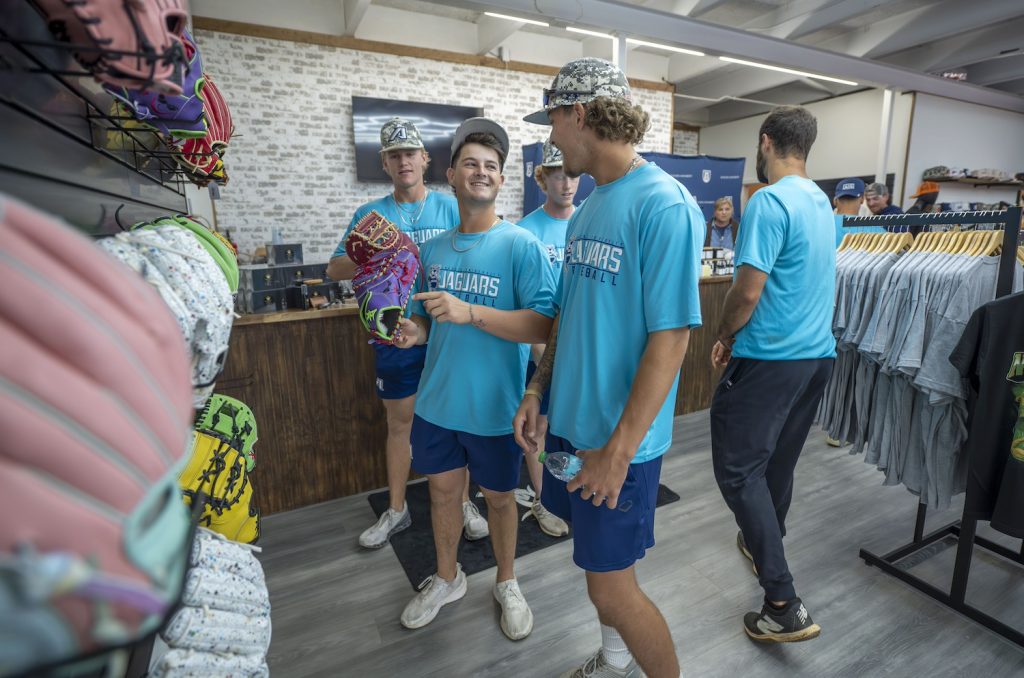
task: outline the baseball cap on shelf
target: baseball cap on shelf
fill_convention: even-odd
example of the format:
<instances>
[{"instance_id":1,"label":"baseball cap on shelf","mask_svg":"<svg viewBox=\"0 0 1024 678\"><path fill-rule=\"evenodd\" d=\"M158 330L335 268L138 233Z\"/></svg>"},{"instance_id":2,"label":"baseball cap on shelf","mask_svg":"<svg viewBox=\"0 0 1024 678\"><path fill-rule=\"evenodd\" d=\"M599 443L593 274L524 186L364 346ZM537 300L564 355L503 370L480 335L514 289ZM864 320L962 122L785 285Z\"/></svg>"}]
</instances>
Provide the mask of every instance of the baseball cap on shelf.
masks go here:
<instances>
[{"instance_id":1,"label":"baseball cap on shelf","mask_svg":"<svg viewBox=\"0 0 1024 678\"><path fill-rule=\"evenodd\" d=\"M468 119L461 123L455 132L451 148L452 161L456 152L469 135L479 133L489 133L496 137L502 150L502 166L508 157L509 147L509 139L506 131L501 125L490 119L482 117L476 117Z\"/></svg>"},{"instance_id":2,"label":"baseball cap on shelf","mask_svg":"<svg viewBox=\"0 0 1024 678\"><path fill-rule=\"evenodd\" d=\"M837 185L835 191L835 197L861 197L864 193L865 186L863 180L856 178L849 178L841 180Z\"/></svg>"},{"instance_id":3,"label":"baseball cap on shelf","mask_svg":"<svg viewBox=\"0 0 1024 678\"><path fill-rule=\"evenodd\" d=\"M395 117L386 122L381 129L380 135L381 147L380 152L385 152L393 150L414 149L425 149L419 131L412 122L401 118Z\"/></svg>"},{"instance_id":4,"label":"baseball cap on shelf","mask_svg":"<svg viewBox=\"0 0 1024 678\"><path fill-rule=\"evenodd\" d=\"M541 166L546 167L559 167L563 166L563 157L561 151L548 140L543 143L542 152L542 161Z\"/></svg>"},{"instance_id":5,"label":"baseball cap on shelf","mask_svg":"<svg viewBox=\"0 0 1024 678\"><path fill-rule=\"evenodd\" d=\"M623 71L611 62L599 58L587 57L572 61L563 66L555 77L550 88L543 90L542 109L524 117L524 121L544 125L550 125L548 111L563 106L588 103L600 97L609 97L632 101L629 83Z\"/></svg>"},{"instance_id":6,"label":"baseball cap on shelf","mask_svg":"<svg viewBox=\"0 0 1024 678\"><path fill-rule=\"evenodd\" d=\"M938 183L933 181L924 181L919 186L916 192L908 197L917 198L927 194L938 193L940 189Z\"/></svg>"}]
</instances>

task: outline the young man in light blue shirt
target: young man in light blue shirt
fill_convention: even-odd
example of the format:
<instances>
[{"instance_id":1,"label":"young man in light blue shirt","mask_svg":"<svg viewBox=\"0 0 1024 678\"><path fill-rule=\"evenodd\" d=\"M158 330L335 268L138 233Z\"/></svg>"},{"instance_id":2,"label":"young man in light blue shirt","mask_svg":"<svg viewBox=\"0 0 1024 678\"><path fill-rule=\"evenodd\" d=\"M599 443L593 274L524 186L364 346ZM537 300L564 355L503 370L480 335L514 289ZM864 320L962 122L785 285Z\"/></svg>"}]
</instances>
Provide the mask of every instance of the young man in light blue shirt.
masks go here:
<instances>
[{"instance_id":1,"label":"young man in light blue shirt","mask_svg":"<svg viewBox=\"0 0 1024 678\"><path fill-rule=\"evenodd\" d=\"M551 125L551 141L563 152L563 169L568 176L593 175L597 187L571 218L558 297L559 319L514 421L517 439L524 448L536 452L534 438L542 393L551 383L550 424L546 450L580 455L583 469L568 484L544 471L543 505L573 524L574 562L585 571L589 595L601 622L602 647L582 665L563 676L639 676L641 668L651 678L679 678L679 664L669 629L659 610L638 586L634 565L654 543L654 515L662 456L670 446L676 388L691 329L701 324L698 284L705 222L695 200L685 188L657 166L644 162L634 149L649 128L649 115L631 101L629 84L619 67L601 59L583 58L563 66L544 96L544 108L525 120Z\"/></svg>"},{"instance_id":2,"label":"young man in light blue shirt","mask_svg":"<svg viewBox=\"0 0 1024 678\"><path fill-rule=\"evenodd\" d=\"M835 229L829 198L806 176L806 159L817 133L816 119L802 107L774 108L760 127L757 160L758 179L770 185L757 191L748 202L739 231L735 260L735 280L726 298L723 318L712 354L713 365L726 367L711 403L712 454L716 481L740 528L736 545L752 561L765 595L762 611L746 613L743 621L746 634L758 641L789 642L815 638L820 632L795 591L784 553L785 520L792 499L794 470L829 377L836 353L832 327L835 280Z\"/></svg>"},{"instance_id":3,"label":"young man in light blue shirt","mask_svg":"<svg viewBox=\"0 0 1024 678\"><path fill-rule=\"evenodd\" d=\"M533 629L533 617L513 573L518 517L513 491L519 483L522 452L512 434L512 420L522 392L527 358L524 344L541 342L550 331L554 314L554 276L544 247L531 233L495 216L495 199L504 180L502 171L508 151L508 136L499 124L484 118L473 118L462 123L455 134L448 177L459 203L460 225L428 241L419 249L425 290L414 295L411 316L401 322L401 336L396 345L407 350L429 341L412 427L413 469L428 477L437 567L437 572L403 611L400 622L408 628L419 628L433 621L442 606L466 595L466 577L457 561L461 519L459 505L467 469L481 488L487 502L491 541L497 563L497 581L492 594L502 607L500 628L512 641L526 637Z\"/></svg>"},{"instance_id":4,"label":"young man in light blue shirt","mask_svg":"<svg viewBox=\"0 0 1024 678\"><path fill-rule=\"evenodd\" d=\"M393 193L358 207L329 263L326 275L335 280L352 279L356 266L346 255L345 243L354 225L373 209L394 223L418 245L456 226L459 217L456 200L450 195L428 191L424 182L424 174L430 160L418 130L412 122L401 118L392 118L383 125L380 134L382 167L393 183ZM392 535L411 526L411 517L405 502L405 493L411 462L409 442L417 390L426 352L425 347L403 352L386 343L374 342L377 395L384 403L387 421L386 464L388 478L389 508L383 512L376 523L361 533L358 540L364 548L377 549L386 545ZM468 540L482 539L488 535L488 525L468 498L468 477L463 499L464 530Z\"/></svg>"},{"instance_id":5,"label":"young man in light blue shirt","mask_svg":"<svg viewBox=\"0 0 1024 678\"><path fill-rule=\"evenodd\" d=\"M569 219L575 210L573 202L579 183L579 177L569 177L563 170L563 155L549 140L543 143L541 164L535 168L534 179L546 196L545 203L519 221L518 225L536 235L546 249L557 280L561 275ZM563 520L546 509L542 504L541 493L543 480L542 465L536 455L528 454L526 458L530 479L536 493L530 510L543 532L556 537L568 534L568 525ZM543 445L547 430L547 417L548 393L544 394L535 437L539 445ZM527 366L526 384L532 379L536 366L545 349L545 344L534 344L531 348L531 358Z\"/></svg>"},{"instance_id":6,"label":"young man in light blue shirt","mask_svg":"<svg viewBox=\"0 0 1024 678\"><path fill-rule=\"evenodd\" d=\"M872 232L885 233L886 229L879 226L862 226L844 227L843 223L846 216L859 216L861 207L864 203L864 194L865 186L863 180L855 177L841 180L836 186L833 203L836 234L836 247L838 248L846 235L861 232Z\"/></svg>"}]
</instances>

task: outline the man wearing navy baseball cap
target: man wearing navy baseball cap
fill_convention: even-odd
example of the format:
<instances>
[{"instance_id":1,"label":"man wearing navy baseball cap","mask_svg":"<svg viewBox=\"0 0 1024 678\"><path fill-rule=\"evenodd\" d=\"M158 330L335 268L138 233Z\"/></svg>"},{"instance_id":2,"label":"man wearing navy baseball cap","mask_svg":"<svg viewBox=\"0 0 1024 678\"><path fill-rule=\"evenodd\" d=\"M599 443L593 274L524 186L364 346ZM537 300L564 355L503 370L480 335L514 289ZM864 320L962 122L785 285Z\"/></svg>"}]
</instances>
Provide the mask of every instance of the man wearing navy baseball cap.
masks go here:
<instances>
[{"instance_id":1,"label":"man wearing navy baseball cap","mask_svg":"<svg viewBox=\"0 0 1024 678\"><path fill-rule=\"evenodd\" d=\"M862 179L854 177L841 180L837 185L834 194L836 241L836 247L840 245L845 235L858 232L885 232L884 228L877 226L869 226L843 227L843 221L846 216L858 216L864 201L865 185Z\"/></svg>"}]
</instances>

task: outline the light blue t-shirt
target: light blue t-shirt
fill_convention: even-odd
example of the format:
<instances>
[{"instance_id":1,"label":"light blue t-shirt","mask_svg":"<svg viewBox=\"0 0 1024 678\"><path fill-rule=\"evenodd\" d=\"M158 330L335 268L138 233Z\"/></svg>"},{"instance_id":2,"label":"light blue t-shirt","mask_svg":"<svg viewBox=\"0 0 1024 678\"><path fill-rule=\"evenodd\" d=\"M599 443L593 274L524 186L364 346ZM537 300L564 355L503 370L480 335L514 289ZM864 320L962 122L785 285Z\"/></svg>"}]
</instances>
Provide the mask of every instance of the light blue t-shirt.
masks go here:
<instances>
[{"instance_id":1,"label":"light blue t-shirt","mask_svg":"<svg viewBox=\"0 0 1024 678\"><path fill-rule=\"evenodd\" d=\"M598 186L570 219L564 264L558 294L560 317L549 409L550 430L579 449L593 449L606 445L625 408L650 332L701 325L699 294L700 260L705 233L704 217L689 191L657 166L649 163L606 185ZM662 455L671 444L674 408L679 375L631 463L641 463Z\"/></svg>"},{"instance_id":2,"label":"light blue t-shirt","mask_svg":"<svg viewBox=\"0 0 1024 678\"><path fill-rule=\"evenodd\" d=\"M843 227L844 215L834 214L836 238L836 247L838 248L842 241L845 235L854 233L867 232L884 233L888 231L884 228L879 226L867 226Z\"/></svg>"},{"instance_id":3,"label":"light blue t-shirt","mask_svg":"<svg viewBox=\"0 0 1024 678\"><path fill-rule=\"evenodd\" d=\"M357 209L332 257L345 256L345 242L354 225L363 217L373 209L407 233L417 246L421 245L431 238L454 227L460 220L457 201L453 196L429 190L424 201L398 205L391 194L364 204Z\"/></svg>"},{"instance_id":4,"label":"light blue t-shirt","mask_svg":"<svg viewBox=\"0 0 1024 678\"><path fill-rule=\"evenodd\" d=\"M740 226L734 260L736 266L748 265L769 274L761 296L749 321L737 334L732 353L736 357L769 360L817 359L835 356L835 341L832 331L836 261L835 218L827 197L811 179L789 175L755 193L748 203Z\"/></svg>"},{"instance_id":5,"label":"light blue t-shirt","mask_svg":"<svg viewBox=\"0 0 1024 678\"><path fill-rule=\"evenodd\" d=\"M556 277L560 275L563 262L567 230L569 219L558 219L551 216L541 206L521 219L518 225L529 231L538 238L545 247L550 261L554 269Z\"/></svg>"},{"instance_id":6,"label":"light blue t-shirt","mask_svg":"<svg viewBox=\"0 0 1024 678\"><path fill-rule=\"evenodd\" d=\"M522 397L528 349L525 345L504 340L471 325L432 322L426 356L415 406L415 414L440 427L485 436L503 435L512 433L512 420ZM422 284L427 291L446 291L466 302L506 310L530 309L548 317L554 317L555 277L544 247L531 233L503 220L482 234L444 233L422 244L420 254L423 269ZM413 314L429 317L421 301L413 301L410 305Z\"/></svg>"}]
</instances>

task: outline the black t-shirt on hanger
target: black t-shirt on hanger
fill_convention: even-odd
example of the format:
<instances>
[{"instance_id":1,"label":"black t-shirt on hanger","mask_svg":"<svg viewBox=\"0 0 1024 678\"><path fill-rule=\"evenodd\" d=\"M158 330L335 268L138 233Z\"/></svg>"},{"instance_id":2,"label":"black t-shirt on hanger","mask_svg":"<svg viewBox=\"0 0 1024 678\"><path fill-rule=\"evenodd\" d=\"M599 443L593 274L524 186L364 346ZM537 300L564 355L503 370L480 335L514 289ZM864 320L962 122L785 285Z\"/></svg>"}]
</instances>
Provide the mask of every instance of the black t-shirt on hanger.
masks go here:
<instances>
[{"instance_id":1,"label":"black t-shirt on hanger","mask_svg":"<svg viewBox=\"0 0 1024 678\"><path fill-rule=\"evenodd\" d=\"M950 356L950 361L970 383L969 400L968 437L965 448L969 462L965 506L965 516L989 521L992 527L1008 535L1024 538L1024 292L997 299L981 307L974 312L958 344Z\"/></svg>"}]
</instances>

